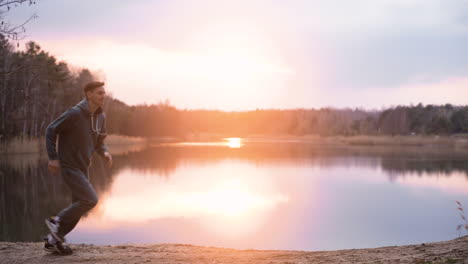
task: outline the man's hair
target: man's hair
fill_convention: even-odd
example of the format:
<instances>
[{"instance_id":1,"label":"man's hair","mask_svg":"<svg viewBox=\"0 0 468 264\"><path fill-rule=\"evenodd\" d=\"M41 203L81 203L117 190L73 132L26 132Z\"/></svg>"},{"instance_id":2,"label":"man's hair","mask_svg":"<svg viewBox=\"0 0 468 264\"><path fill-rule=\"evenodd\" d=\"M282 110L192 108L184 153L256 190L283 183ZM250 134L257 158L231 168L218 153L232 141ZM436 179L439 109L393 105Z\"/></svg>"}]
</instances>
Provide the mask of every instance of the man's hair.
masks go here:
<instances>
[{"instance_id":1,"label":"man's hair","mask_svg":"<svg viewBox=\"0 0 468 264\"><path fill-rule=\"evenodd\" d=\"M105 83L104 82L92 81L88 83L83 87L85 88L83 88L85 95L86 96L87 91L92 91L97 88L104 86Z\"/></svg>"}]
</instances>

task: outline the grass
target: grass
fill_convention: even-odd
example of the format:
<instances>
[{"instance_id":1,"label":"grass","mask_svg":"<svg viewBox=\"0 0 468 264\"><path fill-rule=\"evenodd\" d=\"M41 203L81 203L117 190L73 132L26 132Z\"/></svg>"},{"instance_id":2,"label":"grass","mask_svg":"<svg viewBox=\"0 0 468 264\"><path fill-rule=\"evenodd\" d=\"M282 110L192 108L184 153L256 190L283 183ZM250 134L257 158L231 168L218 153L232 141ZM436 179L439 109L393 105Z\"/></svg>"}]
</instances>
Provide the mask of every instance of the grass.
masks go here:
<instances>
[{"instance_id":1,"label":"grass","mask_svg":"<svg viewBox=\"0 0 468 264\"><path fill-rule=\"evenodd\" d=\"M388 145L411 146L436 146L459 147L468 147L468 139L464 138L449 136L353 136L351 137L339 137L339 140L346 144L355 145Z\"/></svg>"},{"instance_id":2,"label":"grass","mask_svg":"<svg viewBox=\"0 0 468 264\"><path fill-rule=\"evenodd\" d=\"M414 135L392 136L383 135L375 136L368 135L346 136L329 136L307 135L300 136L286 135L252 135L247 137L248 139L255 140L296 140L311 143L331 145L345 145L368 146L406 146L411 147L430 146L468 149L468 137L459 135L446 136L428 135Z\"/></svg>"},{"instance_id":3,"label":"grass","mask_svg":"<svg viewBox=\"0 0 468 264\"><path fill-rule=\"evenodd\" d=\"M468 234L468 222L465 216L463 206L460 201L455 201L457 205L457 210L459 211L460 217L462 221L462 224L460 224L457 226L457 230L459 233L459 237L461 236L463 228Z\"/></svg>"},{"instance_id":4,"label":"grass","mask_svg":"<svg viewBox=\"0 0 468 264\"><path fill-rule=\"evenodd\" d=\"M138 151L144 148L148 142L145 138L136 137L132 137L119 135L108 135L105 140L105 142L108 147L111 154L114 155L124 154L130 152Z\"/></svg>"},{"instance_id":5,"label":"grass","mask_svg":"<svg viewBox=\"0 0 468 264\"><path fill-rule=\"evenodd\" d=\"M119 135L108 135L105 140L106 145L112 146L113 145L120 145L139 144L143 144L147 141L143 138L139 137L134 137Z\"/></svg>"},{"instance_id":6,"label":"grass","mask_svg":"<svg viewBox=\"0 0 468 264\"><path fill-rule=\"evenodd\" d=\"M45 153L45 139L42 137L38 138L16 137L8 141L0 142L0 154L22 154L41 153ZM144 138L124 136L118 135L110 135L104 140L111 150L113 148L118 148L120 149L126 146L135 145L143 145L147 142Z\"/></svg>"},{"instance_id":7,"label":"grass","mask_svg":"<svg viewBox=\"0 0 468 264\"><path fill-rule=\"evenodd\" d=\"M44 146L40 145L44 142L42 138L17 137L16 137L6 142L1 142L0 145L0 153L16 154L20 154L39 153Z\"/></svg>"}]
</instances>

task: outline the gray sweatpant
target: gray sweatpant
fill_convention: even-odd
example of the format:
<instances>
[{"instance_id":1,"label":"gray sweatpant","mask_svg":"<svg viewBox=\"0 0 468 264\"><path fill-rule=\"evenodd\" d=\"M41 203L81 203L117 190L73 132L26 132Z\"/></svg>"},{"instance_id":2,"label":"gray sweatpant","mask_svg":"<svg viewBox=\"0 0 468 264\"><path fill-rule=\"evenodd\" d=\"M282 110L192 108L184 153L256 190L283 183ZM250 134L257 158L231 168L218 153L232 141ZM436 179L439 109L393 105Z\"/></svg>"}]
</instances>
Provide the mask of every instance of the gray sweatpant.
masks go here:
<instances>
[{"instance_id":1,"label":"gray sweatpant","mask_svg":"<svg viewBox=\"0 0 468 264\"><path fill-rule=\"evenodd\" d=\"M70 189L72 193L72 204L61 211L58 215L60 218L60 224L58 232L61 236L65 236L76 226L82 215L83 215L90 210L97 204L98 200L95 190L89 181L87 170L85 171L79 169L66 167L62 167L61 172L63 179Z\"/></svg>"}]
</instances>

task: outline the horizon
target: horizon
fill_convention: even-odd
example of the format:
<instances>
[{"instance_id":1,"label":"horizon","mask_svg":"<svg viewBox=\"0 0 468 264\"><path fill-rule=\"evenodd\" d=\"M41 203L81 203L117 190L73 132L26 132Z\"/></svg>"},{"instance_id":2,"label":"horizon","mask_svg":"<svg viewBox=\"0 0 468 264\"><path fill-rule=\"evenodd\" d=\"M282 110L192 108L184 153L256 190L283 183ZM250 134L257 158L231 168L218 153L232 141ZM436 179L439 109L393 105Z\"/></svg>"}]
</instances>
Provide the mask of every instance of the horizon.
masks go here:
<instances>
[{"instance_id":1,"label":"horizon","mask_svg":"<svg viewBox=\"0 0 468 264\"><path fill-rule=\"evenodd\" d=\"M241 112L264 111L283 111L306 110L318 110L329 109L341 111L346 110L356 111L356 110L368 112L375 112L384 111L389 109L393 109L399 107L416 107L420 104L424 107L431 106L439 107L443 107L447 105L451 105L452 107L457 108L467 107L468 104L454 104L450 103L432 104L423 104L422 102L416 103L405 104L395 105L386 106L384 105L378 108L350 107L345 106L341 107L330 106L316 107L313 106L305 108L304 107L288 108L260 108L240 110L228 110L218 109L196 108L181 108L173 104L166 100L155 103L148 104L144 102L137 104L128 104L124 102L126 105L132 107L144 106L148 106L167 105L173 107L178 110L185 111L209 111L232 112ZM123 102L123 101L118 98L113 97L112 94L107 98L112 99L116 99Z\"/></svg>"},{"instance_id":2,"label":"horizon","mask_svg":"<svg viewBox=\"0 0 468 264\"><path fill-rule=\"evenodd\" d=\"M21 22L34 13L39 16L27 24L26 38L18 42L22 48L27 41L34 41L53 56L73 67L87 68L105 82L108 90L116 98L128 105L155 104L168 100L179 109L205 109L223 111L251 111L257 109L318 109L322 108L378 110L395 106L421 103L425 105L468 105L468 56L463 45L468 39L468 11L463 4L436 0L428 1L379 1L361 0L351 3L335 1L303 1L283 2L257 1L221 2L209 0L197 2L177 1L137 1L114 4L107 2L43 0L31 6L22 5L7 12L7 18L13 23Z\"/></svg>"}]
</instances>

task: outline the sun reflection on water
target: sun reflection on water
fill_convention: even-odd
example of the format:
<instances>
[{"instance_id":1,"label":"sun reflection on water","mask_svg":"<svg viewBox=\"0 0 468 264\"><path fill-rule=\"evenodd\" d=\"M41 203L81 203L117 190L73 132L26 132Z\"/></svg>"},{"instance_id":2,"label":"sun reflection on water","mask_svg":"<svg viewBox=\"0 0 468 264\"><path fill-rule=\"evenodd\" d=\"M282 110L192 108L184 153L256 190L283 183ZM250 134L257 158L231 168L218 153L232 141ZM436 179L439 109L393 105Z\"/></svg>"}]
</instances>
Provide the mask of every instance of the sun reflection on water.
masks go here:
<instances>
[{"instance_id":1,"label":"sun reflection on water","mask_svg":"<svg viewBox=\"0 0 468 264\"><path fill-rule=\"evenodd\" d=\"M179 146L217 146L233 148L240 148L244 145L243 142L243 138L232 137L230 138L223 138L223 141L205 142L190 142L172 143L166 144L164 145Z\"/></svg>"},{"instance_id":2,"label":"sun reflection on water","mask_svg":"<svg viewBox=\"0 0 468 264\"><path fill-rule=\"evenodd\" d=\"M242 139L240 138L225 138L224 140L228 141L227 142L227 146L230 148L240 148L242 145Z\"/></svg>"},{"instance_id":3,"label":"sun reflection on water","mask_svg":"<svg viewBox=\"0 0 468 264\"><path fill-rule=\"evenodd\" d=\"M266 175L252 178L233 169L231 163L226 162L203 169L198 169L190 166L172 175L169 180L155 175L149 176L136 170L127 169L120 172L113 183L111 194L101 198L99 207L82 223L82 227L106 229L113 228L122 224L138 225L154 221L166 219L192 219L211 232L227 237L239 236L253 232L261 225L267 215L276 210L280 204L290 201L288 195L279 191L270 181ZM207 169L214 170L214 174L207 173ZM192 175L186 172L191 171Z\"/></svg>"}]
</instances>

